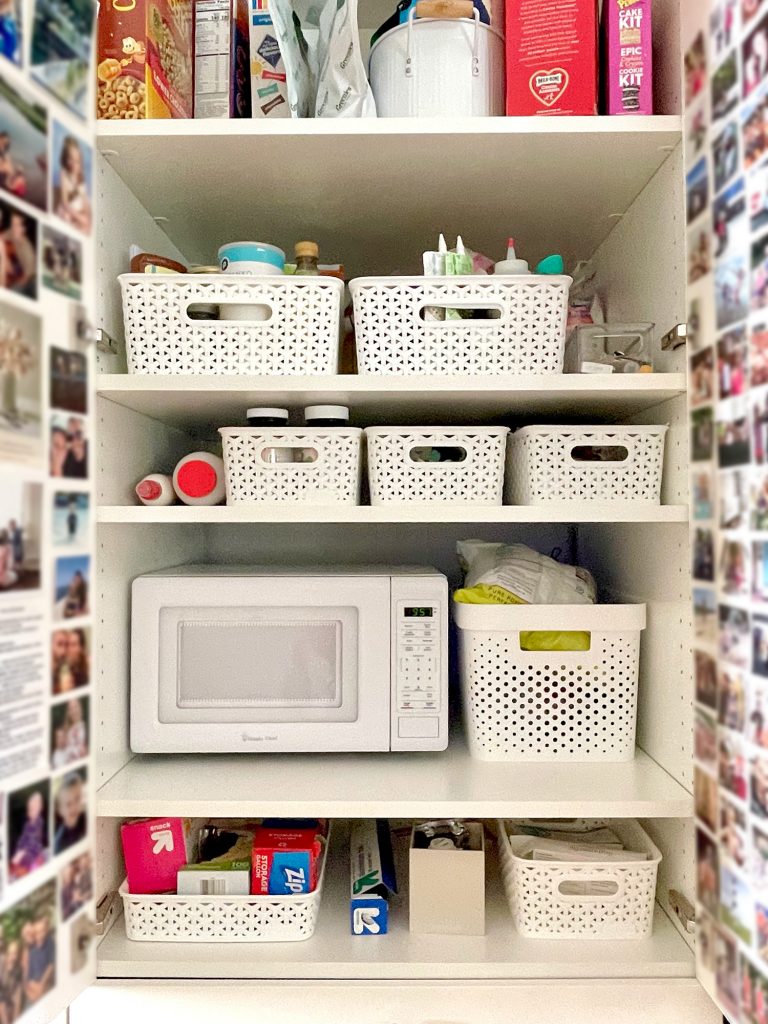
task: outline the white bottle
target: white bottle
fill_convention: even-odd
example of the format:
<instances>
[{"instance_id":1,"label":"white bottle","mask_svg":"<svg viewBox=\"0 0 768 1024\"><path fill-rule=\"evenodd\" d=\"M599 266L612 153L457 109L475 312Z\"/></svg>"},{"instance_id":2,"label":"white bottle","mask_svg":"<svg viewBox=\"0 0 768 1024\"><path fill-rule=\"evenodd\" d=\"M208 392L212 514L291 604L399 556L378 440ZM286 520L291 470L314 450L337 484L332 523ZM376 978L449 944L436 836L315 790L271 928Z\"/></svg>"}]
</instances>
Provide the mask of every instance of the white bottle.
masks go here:
<instances>
[{"instance_id":1,"label":"white bottle","mask_svg":"<svg viewBox=\"0 0 768 1024\"><path fill-rule=\"evenodd\" d=\"M171 477L163 474L149 474L142 478L135 487L135 492L141 503L150 506L169 506L175 503L176 495Z\"/></svg>"},{"instance_id":2,"label":"white bottle","mask_svg":"<svg viewBox=\"0 0 768 1024\"><path fill-rule=\"evenodd\" d=\"M186 505L212 506L221 503L225 496L224 463L220 457L206 452L194 452L181 459L176 466L173 475L173 487L180 500Z\"/></svg>"},{"instance_id":3,"label":"white bottle","mask_svg":"<svg viewBox=\"0 0 768 1024\"><path fill-rule=\"evenodd\" d=\"M508 241L507 255L506 259L496 263L494 271L495 275L529 275L530 271L528 262L524 260L516 258L515 245L515 240L511 237Z\"/></svg>"}]
</instances>

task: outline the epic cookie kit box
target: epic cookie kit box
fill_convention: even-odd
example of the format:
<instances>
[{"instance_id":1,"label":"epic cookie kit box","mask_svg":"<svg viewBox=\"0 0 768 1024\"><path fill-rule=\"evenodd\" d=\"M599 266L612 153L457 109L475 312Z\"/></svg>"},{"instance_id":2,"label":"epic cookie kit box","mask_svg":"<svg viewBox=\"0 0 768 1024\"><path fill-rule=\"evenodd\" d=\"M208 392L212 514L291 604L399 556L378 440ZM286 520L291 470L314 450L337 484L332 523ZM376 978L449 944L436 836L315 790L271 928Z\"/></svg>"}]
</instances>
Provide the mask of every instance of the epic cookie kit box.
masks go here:
<instances>
[{"instance_id":1,"label":"epic cookie kit box","mask_svg":"<svg viewBox=\"0 0 768 1024\"><path fill-rule=\"evenodd\" d=\"M604 112L610 115L632 114L649 115L653 114L651 0L604 0L602 19L602 44Z\"/></svg>"},{"instance_id":2,"label":"epic cookie kit box","mask_svg":"<svg viewBox=\"0 0 768 1024\"><path fill-rule=\"evenodd\" d=\"M98 17L97 42L97 116L102 119L191 118L193 114L193 65L194 3L190 0L101 0Z\"/></svg>"},{"instance_id":3,"label":"epic cookie kit box","mask_svg":"<svg viewBox=\"0 0 768 1024\"><path fill-rule=\"evenodd\" d=\"M553 115L597 115L598 93L598 15L597 0L508 0L506 7L506 63L507 95L506 112L508 116Z\"/></svg>"}]
</instances>

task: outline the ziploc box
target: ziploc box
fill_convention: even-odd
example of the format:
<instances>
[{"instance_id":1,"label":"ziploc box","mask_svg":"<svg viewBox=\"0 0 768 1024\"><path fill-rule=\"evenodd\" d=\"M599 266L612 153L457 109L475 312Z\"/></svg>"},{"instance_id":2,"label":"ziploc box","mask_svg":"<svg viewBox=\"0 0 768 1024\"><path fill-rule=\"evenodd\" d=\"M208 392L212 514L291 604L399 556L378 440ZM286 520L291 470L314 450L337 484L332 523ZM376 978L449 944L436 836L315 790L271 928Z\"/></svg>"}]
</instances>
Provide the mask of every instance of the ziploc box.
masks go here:
<instances>
[{"instance_id":1,"label":"ziploc box","mask_svg":"<svg viewBox=\"0 0 768 1024\"><path fill-rule=\"evenodd\" d=\"M293 895L313 892L317 886L318 868L322 847L316 828L262 826L255 831L252 860L251 891L253 895Z\"/></svg>"},{"instance_id":2,"label":"ziploc box","mask_svg":"<svg viewBox=\"0 0 768 1024\"><path fill-rule=\"evenodd\" d=\"M597 115L598 93L598 15L597 0L506 0L506 112L508 116L549 115Z\"/></svg>"},{"instance_id":3,"label":"ziploc box","mask_svg":"<svg viewBox=\"0 0 768 1024\"><path fill-rule=\"evenodd\" d=\"M97 33L97 116L102 119L191 118L193 114L193 66L194 0L100 0Z\"/></svg>"},{"instance_id":4,"label":"ziploc box","mask_svg":"<svg viewBox=\"0 0 768 1024\"><path fill-rule=\"evenodd\" d=\"M127 822L121 826L121 835L129 892L139 894L148 894L175 891L179 869L195 859L197 844L197 832L200 822L184 818L156 818Z\"/></svg>"},{"instance_id":5,"label":"ziploc box","mask_svg":"<svg viewBox=\"0 0 768 1024\"><path fill-rule=\"evenodd\" d=\"M651 0L604 0L602 18L602 49L604 112L610 115L651 115L653 111L652 60L652 27Z\"/></svg>"},{"instance_id":6,"label":"ziploc box","mask_svg":"<svg viewBox=\"0 0 768 1024\"><path fill-rule=\"evenodd\" d=\"M379 819L375 820L357 820L352 826L350 836L350 856L351 888L350 909L351 931L353 935L369 935L386 934L388 930L389 895L397 891L391 836L388 820Z\"/></svg>"},{"instance_id":7,"label":"ziploc box","mask_svg":"<svg viewBox=\"0 0 768 1024\"><path fill-rule=\"evenodd\" d=\"M251 109L253 118L272 117L291 117L287 92L287 79L285 66L277 39L277 34L268 10L268 0L249 0L250 4Z\"/></svg>"}]
</instances>

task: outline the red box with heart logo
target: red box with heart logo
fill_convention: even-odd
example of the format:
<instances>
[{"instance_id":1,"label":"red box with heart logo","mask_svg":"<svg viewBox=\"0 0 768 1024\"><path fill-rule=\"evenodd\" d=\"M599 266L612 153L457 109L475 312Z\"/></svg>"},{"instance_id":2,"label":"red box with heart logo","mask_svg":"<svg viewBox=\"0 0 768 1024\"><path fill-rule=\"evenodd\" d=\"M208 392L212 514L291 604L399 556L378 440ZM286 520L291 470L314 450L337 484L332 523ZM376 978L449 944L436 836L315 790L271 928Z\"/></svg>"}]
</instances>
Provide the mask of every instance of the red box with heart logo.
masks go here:
<instances>
[{"instance_id":1,"label":"red box with heart logo","mask_svg":"<svg viewBox=\"0 0 768 1024\"><path fill-rule=\"evenodd\" d=\"M549 115L597 115L598 93L598 0L506 0L506 111L508 116Z\"/></svg>"}]
</instances>

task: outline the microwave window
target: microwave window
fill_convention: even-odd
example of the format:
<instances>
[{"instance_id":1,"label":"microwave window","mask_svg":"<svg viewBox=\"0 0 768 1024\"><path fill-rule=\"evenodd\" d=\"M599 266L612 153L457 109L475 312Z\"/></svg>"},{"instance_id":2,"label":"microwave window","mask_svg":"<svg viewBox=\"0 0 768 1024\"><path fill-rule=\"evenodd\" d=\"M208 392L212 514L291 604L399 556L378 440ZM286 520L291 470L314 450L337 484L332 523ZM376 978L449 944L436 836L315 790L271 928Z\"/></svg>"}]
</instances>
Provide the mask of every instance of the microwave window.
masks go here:
<instances>
[{"instance_id":1,"label":"microwave window","mask_svg":"<svg viewBox=\"0 0 768 1024\"><path fill-rule=\"evenodd\" d=\"M406 607L404 610L404 616L408 617L416 618L433 617L433 607Z\"/></svg>"},{"instance_id":2,"label":"microwave window","mask_svg":"<svg viewBox=\"0 0 768 1024\"><path fill-rule=\"evenodd\" d=\"M342 622L337 620L319 620L301 621L298 617L287 621L233 621L184 619L178 623L177 642L178 646L177 699L179 708L246 707L326 708L340 707L342 702Z\"/></svg>"}]
</instances>

